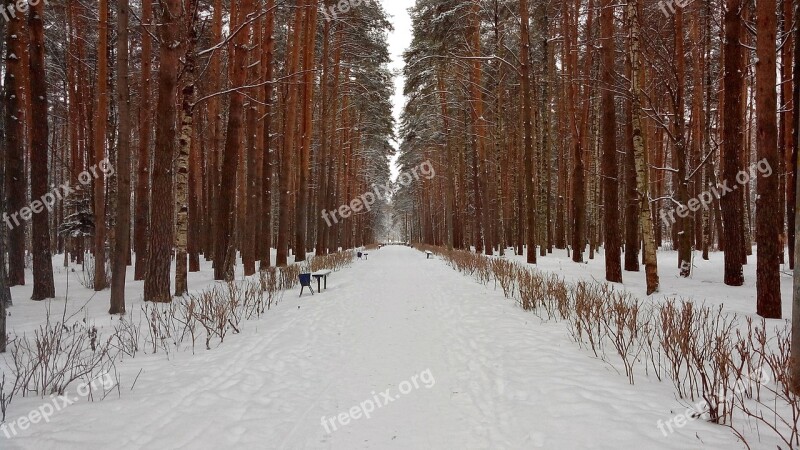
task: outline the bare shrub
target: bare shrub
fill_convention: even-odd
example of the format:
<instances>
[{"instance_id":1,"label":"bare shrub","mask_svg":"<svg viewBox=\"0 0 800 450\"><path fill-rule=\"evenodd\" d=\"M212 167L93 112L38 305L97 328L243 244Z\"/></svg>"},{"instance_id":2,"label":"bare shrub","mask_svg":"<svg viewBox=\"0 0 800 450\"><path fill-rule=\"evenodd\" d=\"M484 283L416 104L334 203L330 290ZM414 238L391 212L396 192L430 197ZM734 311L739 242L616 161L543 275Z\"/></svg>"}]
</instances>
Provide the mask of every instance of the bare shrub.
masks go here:
<instances>
[{"instance_id":1,"label":"bare shrub","mask_svg":"<svg viewBox=\"0 0 800 450\"><path fill-rule=\"evenodd\" d=\"M701 399L705 409L696 413L712 422L728 426L744 441L742 424L734 423L734 414L764 426L773 432L791 449L800 445L798 426L800 419L800 398L791 392L789 379L790 335L789 325L768 334L765 320L756 325L749 317L741 327L737 315L724 313L722 306L713 308L687 301L666 300L663 304L643 304L628 293L617 291L603 283L580 282L568 284L554 274L544 274L521 265L465 251L455 250L451 251L429 246L417 246L421 251L429 250L439 255L451 267L485 285L493 278L501 286L506 297L517 301L524 310L531 311L544 319L566 321L573 338L580 346L590 349L599 358L605 361L605 348L612 345L621 361L630 383L634 382L637 363L641 362L646 375L653 374L660 382L665 376L671 380L680 399L685 403ZM753 374L763 372L765 367L775 375L775 384L744 382L753 378Z\"/></svg>"},{"instance_id":2,"label":"bare shrub","mask_svg":"<svg viewBox=\"0 0 800 450\"><path fill-rule=\"evenodd\" d=\"M495 288L499 283L505 295L508 298L513 298L516 293L517 265L504 259L498 259L494 258L489 260L489 266L492 274L495 280Z\"/></svg>"},{"instance_id":3,"label":"bare shrub","mask_svg":"<svg viewBox=\"0 0 800 450\"><path fill-rule=\"evenodd\" d=\"M24 397L30 395L44 396L49 395L62 395L67 387L73 382L80 379L91 379L109 370L117 356L112 350L110 343L113 338L103 339L96 327L86 325L82 320L66 326L62 321L50 322L48 313L48 320L35 331L32 337L25 335L15 337L10 349L11 361L12 365L11 369L15 379L14 391L20 394Z\"/></svg>"},{"instance_id":4,"label":"bare shrub","mask_svg":"<svg viewBox=\"0 0 800 450\"><path fill-rule=\"evenodd\" d=\"M119 351L120 357L127 356L134 358L140 349L141 335L141 320L137 323L133 322L132 317L128 316L123 316L114 324L114 333L112 336L111 345Z\"/></svg>"},{"instance_id":5,"label":"bare shrub","mask_svg":"<svg viewBox=\"0 0 800 450\"><path fill-rule=\"evenodd\" d=\"M0 422L5 422L6 419L7 409L13 400L15 392L13 386L9 387L6 386L6 377L5 373L2 373L2 377L0 379Z\"/></svg>"},{"instance_id":6,"label":"bare shrub","mask_svg":"<svg viewBox=\"0 0 800 450\"><path fill-rule=\"evenodd\" d=\"M95 265L96 261L93 255L87 252L84 256L84 262L80 273L78 277L78 280L81 285L88 289L94 289L95 283ZM106 286L109 286L111 282L111 275L112 273L109 259L104 261L105 266Z\"/></svg>"}]
</instances>

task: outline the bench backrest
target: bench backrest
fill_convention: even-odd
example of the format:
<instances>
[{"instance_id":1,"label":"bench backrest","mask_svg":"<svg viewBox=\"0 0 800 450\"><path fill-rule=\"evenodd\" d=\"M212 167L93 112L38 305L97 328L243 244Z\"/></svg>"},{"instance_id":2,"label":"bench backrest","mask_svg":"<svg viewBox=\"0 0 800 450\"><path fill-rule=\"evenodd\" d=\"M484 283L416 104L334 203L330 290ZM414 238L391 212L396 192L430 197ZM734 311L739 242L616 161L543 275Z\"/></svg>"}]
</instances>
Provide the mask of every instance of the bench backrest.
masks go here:
<instances>
[{"instance_id":1,"label":"bench backrest","mask_svg":"<svg viewBox=\"0 0 800 450\"><path fill-rule=\"evenodd\" d=\"M311 285L311 274L309 273L301 273L303 274L299 274L299 280L302 286L305 286L310 287Z\"/></svg>"}]
</instances>

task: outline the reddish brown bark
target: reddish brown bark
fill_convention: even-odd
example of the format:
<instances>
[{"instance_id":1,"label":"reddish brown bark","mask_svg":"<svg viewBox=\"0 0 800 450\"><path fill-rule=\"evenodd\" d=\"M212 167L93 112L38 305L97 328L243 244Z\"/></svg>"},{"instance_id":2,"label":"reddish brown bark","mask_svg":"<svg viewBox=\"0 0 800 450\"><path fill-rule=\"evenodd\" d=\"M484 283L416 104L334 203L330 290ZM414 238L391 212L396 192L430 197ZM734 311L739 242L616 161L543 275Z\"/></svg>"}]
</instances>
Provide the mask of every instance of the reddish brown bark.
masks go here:
<instances>
[{"instance_id":1,"label":"reddish brown bark","mask_svg":"<svg viewBox=\"0 0 800 450\"><path fill-rule=\"evenodd\" d=\"M756 238L758 247L757 262L757 312L761 317L779 320L782 316L780 282L780 257L782 249L779 238L783 230L783 221L778 176L761 176L757 182L757 234ZM759 163L769 165L773 170L779 166L779 158L777 144L777 96L775 87L776 83L776 37L777 21L775 0L759 0L756 13L757 43L756 86L757 129L758 135L757 143Z\"/></svg>"},{"instance_id":2,"label":"reddish brown bark","mask_svg":"<svg viewBox=\"0 0 800 450\"><path fill-rule=\"evenodd\" d=\"M287 53L287 80L288 92L285 103L284 138L279 179L280 190L279 195L279 218L276 266L287 266L288 256L291 194L290 189L294 165L294 154L297 147L296 131L299 113L298 100L298 71L300 64L302 27L303 21L303 8L296 8L291 36L293 36L291 45Z\"/></svg>"},{"instance_id":3,"label":"reddish brown bark","mask_svg":"<svg viewBox=\"0 0 800 450\"><path fill-rule=\"evenodd\" d=\"M237 90L232 93L229 107L228 124L223 155L220 191L220 198L234 199L236 195L236 177L239 154L241 150L242 119L244 104L244 94ZM234 271L236 248L234 239L236 202L230 201L224 205L220 205L217 218L217 252L215 258L215 280L232 280L234 276ZM231 86L243 86L246 80L247 49L250 25L234 38L233 53L231 60ZM239 17L236 23L243 23L245 18L254 10L254 0L243 0L239 3L238 10Z\"/></svg>"},{"instance_id":4,"label":"reddish brown bark","mask_svg":"<svg viewBox=\"0 0 800 450\"><path fill-rule=\"evenodd\" d=\"M742 169L741 159L742 145L744 141L743 106L743 74L746 69L744 62L744 49L741 44L743 28L739 14L742 0L726 0L726 9L724 15L724 27L725 31L723 88L724 92L722 163L722 183L735 183L737 173ZM742 263L745 257L743 252L744 238L742 219L743 215L743 190L739 189L729 193L720 199L722 211L723 231L721 238L725 248L724 283L731 286L741 286L744 282Z\"/></svg>"},{"instance_id":5,"label":"reddish brown bark","mask_svg":"<svg viewBox=\"0 0 800 450\"><path fill-rule=\"evenodd\" d=\"M524 139L524 171L525 183L527 231L526 236L527 260L528 264L536 264L537 260L536 237L536 205L533 179L534 175L534 154L532 105L530 75L530 46L528 5L526 0L519 0L519 8L521 20L520 33L520 77L522 88L522 115Z\"/></svg>"},{"instance_id":6,"label":"reddish brown bark","mask_svg":"<svg viewBox=\"0 0 800 450\"><path fill-rule=\"evenodd\" d=\"M127 277L127 268L130 251L130 209L131 203L130 180L130 138L128 52L128 2L118 2L117 17L117 29L118 33L117 48L117 101L119 129L117 152L117 167L116 171L117 185L115 232L114 247L112 257L112 275L111 298L109 314L125 314L125 285Z\"/></svg>"},{"instance_id":7,"label":"reddish brown bark","mask_svg":"<svg viewBox=\"0 0 800 450\"><path fill-rule=\"evenodd\" d=\"M156 128L152 186L152 201L150 217L147 270L144 285L144 298L147 302L171 302L170 281L170 266L172 251L174 219L173 162L176 153L177 139L176 115L177 111L177 79L179 60L183 48L175 42L181 42L181 19L183 11L181 0L162 0L160 7L160 64L158 72L158 100L156 110Z\"/></svg>"},{"instance_id":8,"label":"reddish brown bark","mask_svg":"<svg viewBox=\"0 0 800 450\"><path fill-rule=\"evenodd\" d=\"M618 173L616 139L616 111L613 91L614 85L614 54L615 50L614 39L614 0L601 0L601 38L602 42L601 73L601 111L602 160L604 219L604 232L606 277L607 281L622 283L621 250L619 219Z\"/></svg>"},{"instance_id":9,"label":"reddish brown bark","mask_svg":"<svg viewBox=\"0 0 800 450\"><path fill-rule=\"evenodd\" d=\"M98 56L97 69L97 80L95 120L93 127L94 134L93 139L94 163L95 167L99 167L106 157L106 133L108 110L108 0L99 0L99 15L98 27L99 31L97 52ZM93 178L94 222L94 291L103 291L107 286L105 265L106 261L106 229L105 178L101 175Z\"/></svg>"},{"instance_id":10,"label":"reddish brown bark","mask_svg":"<svg viewBox=\"0 0 800 450\"><path fill-rule=\"evenodd\" d=\"M264 120L262 140L264 156L263 161L262 202L261 235L260 267L263 271L271 265L272 231L272 188L274 173L274 142L271 136L274 129L273 115L275 115L274 100L274 89L272 84L275 47L275 0L267 0L266 9L264 36L262 41L263 77L266 83L264 87Z\"/></svg>"},{"instance_id":11,"label":"reddish brown bark","mask_svg":"<svg viewBox=\"0 0 800 450\"><path fill-rule=\"evenodd\" d=\"M31 128L31 196L33 200L30 208L34 211L32 233L33 284L32 300L42 300L55 297L51 250L50 225L49 227L50 212L56 198L52 198L52 203L43 207L41 203L50 190L48 183L48 140L49 136L47 83L45 65L45 44L43 24L44 13L42 1L30 6L28 23L31 35L30 52L30 81L32 108L31 122L36 125ZM37 201L41 210L37 212Z\"/></svg>"},{"instance_id":12,"label":"reddish brown bark","mask_svg":"<svg viewBox=\"0 0 800 450\"><path fill-rule=\"evenodd\" d=\"M152 0L142 0L141 51L141 67L139 117L139 137L135 207L134 234L133 245L136 256L134 280L143 280L146 274L150 199L150 150L152 119L152 104L150 100L152 39L150 35L154 29L148 25L152 22L153 13L152 8Z\"/></svg>"},{"instance_id":13,"label":"reddish brown bark","mask_svg":"<svg viewBox=\"0 0 800 450\"><path fill-rule=\"evenodd\" d=\"M25 139L23 118L24 116L23 87L27 72L23 66L21 56L24 51L23 33L26 32L22 15L18 14L8 22L6 32L6 68L4 81L5 97L5 121L7 157L6 162L6 192L8 196L8 218L4 216L4 226L8 226L8 262L9 266L8 279L11 287L25 284L24 266L25 262L25 223L19 216L22 209L27 205L26 192L26 179L24 167ZM5 4L9 10L15 10L15 0L8 0Z\"/></svg>"}]
</instances>

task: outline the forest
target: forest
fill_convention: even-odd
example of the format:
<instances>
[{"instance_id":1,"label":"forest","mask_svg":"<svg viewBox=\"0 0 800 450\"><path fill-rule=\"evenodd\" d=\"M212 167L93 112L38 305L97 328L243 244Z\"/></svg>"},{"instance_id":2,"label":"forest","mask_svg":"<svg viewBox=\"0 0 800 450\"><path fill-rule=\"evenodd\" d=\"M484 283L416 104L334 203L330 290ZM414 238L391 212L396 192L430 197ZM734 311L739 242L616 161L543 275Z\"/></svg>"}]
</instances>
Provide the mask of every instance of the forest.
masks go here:
<instances>
[{"instance_id":1,"label":"forest","mask_svg":"<svg viewBox=\"0 0 800 450\"><path fill-rule=\"evenodd\" d=\"M799 0L0 0L0 432L8 434L6 410L15 395L18 409L82 382L109 381L106 390L137 381L135 354L197 354L211 380L235 379L222 389L254 409L248 382L267 378L278 402L309 404L287 435L258 430L290 447L318 447L352 418L332 414L343 397L355 401L372 388L351 391L343 373L375 389L393 380L372 378L413 363L436 401L415 409L445 422L441 430L401 436L402 448L528 448L591 445L568 432L545 438L527 429L536 411L529 373L555 366L541 377L555 387L541 405L575 404L609 416L625 408L637 444L657 427L682 428L655 406L674 400L708 410L686 415L732 429L734 437L703 429L670 441L673 448L694 448L693 434L710 447L765 442L789 449L800 445L800 241L800 25ZM384 430L337 435L337 447L383 446L410 412ZM156 369L144 373L140 395L185 395L180 384L159 392ZM624 391L643 379L660 386L636 395L662 395L661 401L631 401ZM322 408L324 438L317 427L304 429L307 414ZM589 435L619 432L620 426L586 424ZM247 322L264 319L266 331L246 337ZM183 447L192 441L162 434L157 443ZM22 435L30 449L59 442ZM189 414L201 409L189 400L171 398ZM586 389L614 399L570 398ZM466 411L470 421L451 420L448 407ZM396 358L380 364L370 344ZM217 403L222 419L243 414ZM193 379L191 362L182 361L176 370ZM563 377L568 360L582 381ZM452 392L436 393L434 372ZM596 385L625 376L630 386ZM578 349L562 347L565 331ZM210 357L225 340L228 351Z\"/></svg>"},{"instance_id":2,"label":"forest","mask_svg":"<svg viewBox=\"0 0 800 450\"><path fill-rule=\"evenodd\" d=\"M390 99L393 82L387 63L386 31L391 27L383 10L373 5L353 12L346 23L324 20L318 1L185 1L89 2L71 1L7 2L8 20L0 20L3 31L3 173L5 235L3 255L7 286L34 284L33 301L55 297L51 259L63 254L63 265L76 264L89 273L89 282L96 291L112 290L111 314L124 313L125 268L133 264L135 280L144 280L144 296L152 302L166 302L187 292L186 273L199 270L201 257L214 262L216 280L232 279L237 252L248 276L260 267L285 265L291 248L318 252L375 241L376 215L363 215L328 228L317 211L367 189L363 187L388 178L393 132ZM306 251L294 251L295 261L304 261ZM172 290L170 264L177 261ZM281 249L271 257L269 248Z\"/></svg>"}]
</instances>

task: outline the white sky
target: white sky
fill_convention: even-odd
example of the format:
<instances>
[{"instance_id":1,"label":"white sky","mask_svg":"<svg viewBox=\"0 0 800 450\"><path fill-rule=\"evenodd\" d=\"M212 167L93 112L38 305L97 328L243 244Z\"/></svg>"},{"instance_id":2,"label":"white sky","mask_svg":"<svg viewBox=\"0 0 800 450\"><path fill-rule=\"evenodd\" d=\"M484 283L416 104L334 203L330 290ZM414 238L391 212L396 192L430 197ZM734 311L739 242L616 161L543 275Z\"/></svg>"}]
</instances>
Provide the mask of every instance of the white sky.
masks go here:
<instances>
[{"instance_id":1,"label":"white sky","mask_svg":"<svg viewBox=\"0 0 800 450\"><path fill-rule=\"evenodd\" d=\"M411 20L407 10L414 5L415 0L380 0L384 8L390 16L390 20L394 26L394 30L389 36L389 49L392 60L390 67L394 70L401 70L404 65L402 54L411 44L412 37ZM395 94L392 100L394 108L394 117L398 124L404 103L403 93L404 81L403 76L398 76L395 80ZM398 171L395 165L396 157L392 161L392 178L396 179Z\"/></svg>"}]
</instances>

